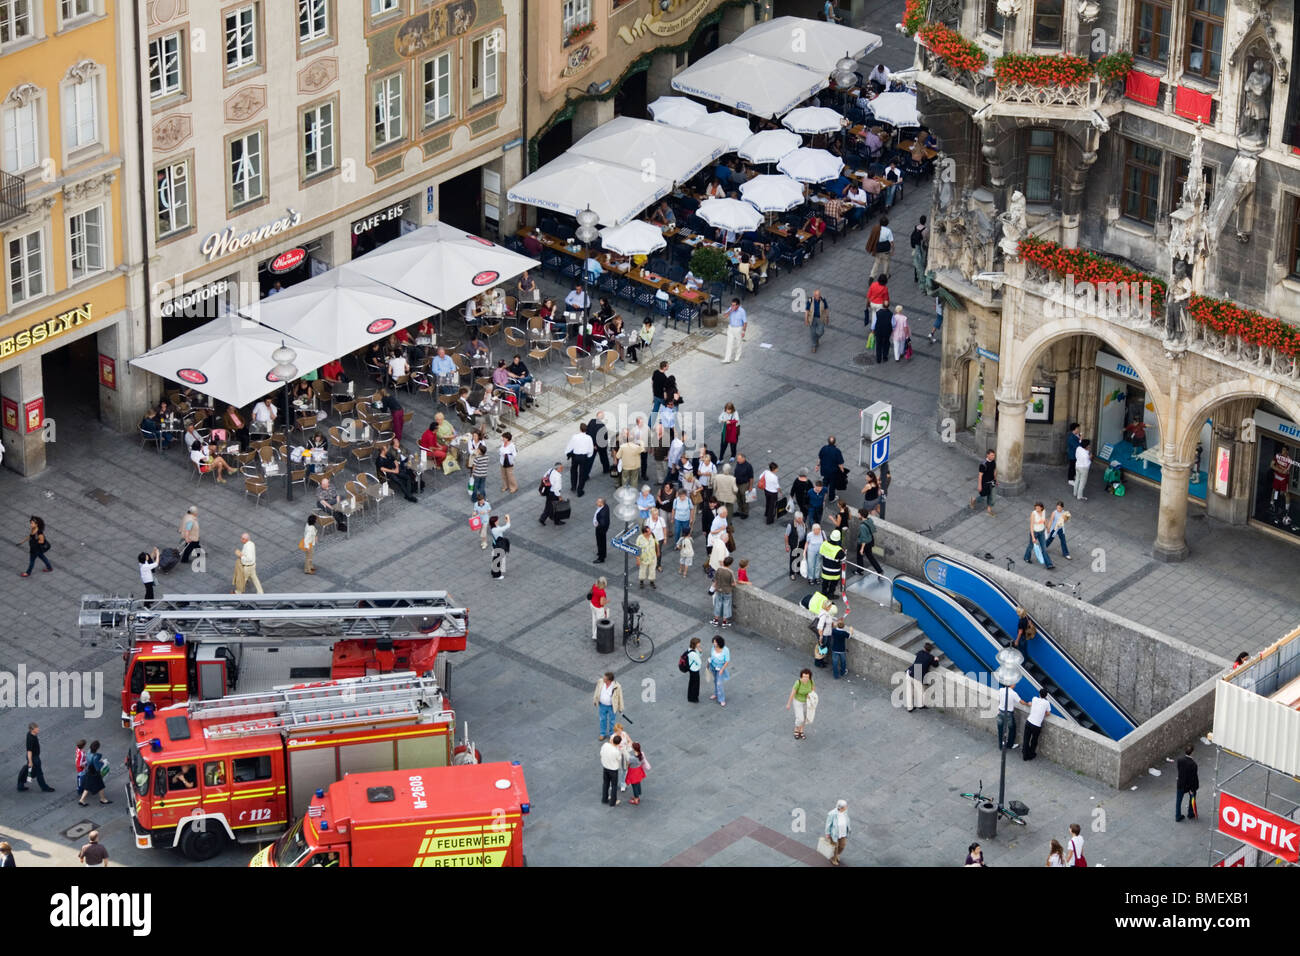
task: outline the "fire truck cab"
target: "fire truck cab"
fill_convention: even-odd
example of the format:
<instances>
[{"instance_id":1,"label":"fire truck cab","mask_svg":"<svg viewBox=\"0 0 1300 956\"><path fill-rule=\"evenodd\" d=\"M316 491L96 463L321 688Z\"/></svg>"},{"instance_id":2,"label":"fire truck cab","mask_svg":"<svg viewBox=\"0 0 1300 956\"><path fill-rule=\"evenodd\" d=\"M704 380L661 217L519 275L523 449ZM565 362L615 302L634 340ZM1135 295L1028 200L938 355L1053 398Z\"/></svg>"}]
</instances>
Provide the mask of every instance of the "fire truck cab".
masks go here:
<instances>
[{"instance_id":1,"label":"fire truck cab","mask_svg":"<svg viewBox=\"0 0 1300 956\"><path fill-rule=\"evenodd\" d=\"M315 793L304 816L274 844L263 849L250 862L249 866L296 867L326 866L355 867L492 867L524 865L523 818L531 809L521 766L505 762L389 772L352 774Z\"/></svg>"},{"instance_id":2,"label":"fire truck cab","mask_svg":"<svg viewBox=\"0 0 1300 956\"><path fill-rule=\"evenodd\" d=\"M229 841L256 842L275 838L307 807L313 793L349 773L444 766L452 762L455 716L446 706L435 679L408 674L281 687L269 693L238 695L211 701L194 700L133 718L134 740L128 758L127 798L137 847L172 846L194 861L217 855Z\"/></svg>"}]
</instances>

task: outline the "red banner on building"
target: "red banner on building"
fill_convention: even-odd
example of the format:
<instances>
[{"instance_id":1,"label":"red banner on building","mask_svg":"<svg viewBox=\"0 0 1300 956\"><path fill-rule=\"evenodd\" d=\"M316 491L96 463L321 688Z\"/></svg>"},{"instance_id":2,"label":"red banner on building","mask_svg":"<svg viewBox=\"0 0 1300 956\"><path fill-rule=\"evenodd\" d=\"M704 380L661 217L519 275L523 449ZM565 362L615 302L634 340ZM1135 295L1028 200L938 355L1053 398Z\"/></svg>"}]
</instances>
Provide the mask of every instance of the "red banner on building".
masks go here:
<instances>
[{"instance_id":1,"label":"red banner on building","mask_svg":"<svg viewBox=\"0 0 1300 956\"><path fill-rule=\"evenodd\" d=\"M1218 820L1219 831L1291 863L1300 862L1300 823L1280 816L1225 792L1221 792L1219 797Z\"/></svg>"},{"instance_id":2,"label":"red banner on building","mask_svg":"<svg viewBox=\"0 0 1300 956\"><path fill-rule=\"evenodd\" d=\"M3 407L3 425L6 429L17 431L19 427L18 405L16 401L6 397L0 403Z\"/></svg>"},{"instance_id":3,"label":"red banner on building","mask_svg":"<svg viewBox=\"0 0 1300 956\"><path fill-rule=\"evenodd\" d=\"M44 412L43 397L27 401L24 406L26 426L26 433L32 433L41 429L44 421Z\"/></svg>"},{"instance_id":4,"label":"red banner on building","mask_svg":"<svg viewBox=\"0 0 1300 956\"><path fill-rule=\"evenodd\" d=\"M116 390L115 360L112 357L101 354L99 356L99 379L101 385L110 389Z\"/></svg>"},{"instance_id":5,"label":"red banner on building","mask_svg":"<svg viewBox=\"0 0 1300 956\"><path fill-rule=\"evenodd\" d=\"M1158 105L1160 81L1159 77L1150 75L1138 70L1129 70L1126 81L1126 96L1135 101L1147 105L1153 106Z\"/></svg>"},{"instance_id":6,"label":"red banner on building","mask_svg":"<svg viewBox=\"0 0 1300 956\"><path fill-rule=\"evenodd\" d=\"M1213 105L1213 97L1209 94L1200 92L1185 86L1178 86L1175 97L1175 113L1180 116L1205 123L1210 123Z\"/></svg>"}]
</instances>

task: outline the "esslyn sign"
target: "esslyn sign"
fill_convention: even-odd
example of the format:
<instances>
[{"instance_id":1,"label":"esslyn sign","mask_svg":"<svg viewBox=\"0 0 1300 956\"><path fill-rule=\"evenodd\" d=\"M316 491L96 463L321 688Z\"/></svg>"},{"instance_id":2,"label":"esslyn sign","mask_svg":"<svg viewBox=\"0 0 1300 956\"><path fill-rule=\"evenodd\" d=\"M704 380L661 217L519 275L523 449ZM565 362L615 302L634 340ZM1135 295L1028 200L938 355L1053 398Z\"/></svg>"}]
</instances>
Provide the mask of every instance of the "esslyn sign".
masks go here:
<instances>
[{"instance_id":1,"label":"esslyn sign","mask_svg":"<svg viewBox=\"0 0 1300 956\"><path fill-rule=\"evenodd\" d=\"M256 229L237 234L233 227L228 227L222 232L210 234L201 244L201 251L210 262L220 257L243 250L266 240L298 225L302 220L301 213L289 207L285 215Z\"/></svg>"}]
</instances>

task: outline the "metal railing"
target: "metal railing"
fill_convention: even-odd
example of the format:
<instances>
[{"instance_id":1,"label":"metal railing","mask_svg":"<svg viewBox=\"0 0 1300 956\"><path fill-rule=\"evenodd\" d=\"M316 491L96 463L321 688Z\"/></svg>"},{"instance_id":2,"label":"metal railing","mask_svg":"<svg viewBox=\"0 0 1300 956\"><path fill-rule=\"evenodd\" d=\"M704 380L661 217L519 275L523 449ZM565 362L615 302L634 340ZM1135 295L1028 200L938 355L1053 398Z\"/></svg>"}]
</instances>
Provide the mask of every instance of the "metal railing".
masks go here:
<instances>
[{"instance_id":1,"label":"metal railing","mask_svg":"<svg viewBox=\"0 0 1300 956\"><path fill-rule=\"evenodd\" d=\"M0 170L0 223L5 223L26 213L25 182L23 178Z\"/></svg>"}]
</instances>

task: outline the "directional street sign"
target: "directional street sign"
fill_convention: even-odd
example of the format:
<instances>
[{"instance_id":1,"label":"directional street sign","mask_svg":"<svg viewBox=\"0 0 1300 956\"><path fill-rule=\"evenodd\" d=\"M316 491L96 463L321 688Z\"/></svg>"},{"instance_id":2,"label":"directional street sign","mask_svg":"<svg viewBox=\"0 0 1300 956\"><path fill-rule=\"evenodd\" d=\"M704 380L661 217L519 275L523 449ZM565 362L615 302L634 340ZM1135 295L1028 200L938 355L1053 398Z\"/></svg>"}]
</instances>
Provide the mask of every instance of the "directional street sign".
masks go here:
<instances>
[{"instance_id":1,"label":"directional street sign","mask_svg":"<svg viewBox=\"0 0 1300 956\"><path fill-rule=\"evenodd\" d=\"M875 469L879 467L887 461L889 457L890 445L890 436L887 432L883 437L875 440L871 443L870 454L870 468Z\"/></svg>"},{"instance_id":2,"label":"directional street sign","mask_svg":"<svg viewBox=\"0 0 1300 956\"><path fill-rule=\"evenodd\" d=\"M630 528L627 532L623 532L609 541L616 549L627 553L634 556L639 556L639 549L629 540L638 532L638 528Z\"/></svg>"}]
</instances>

